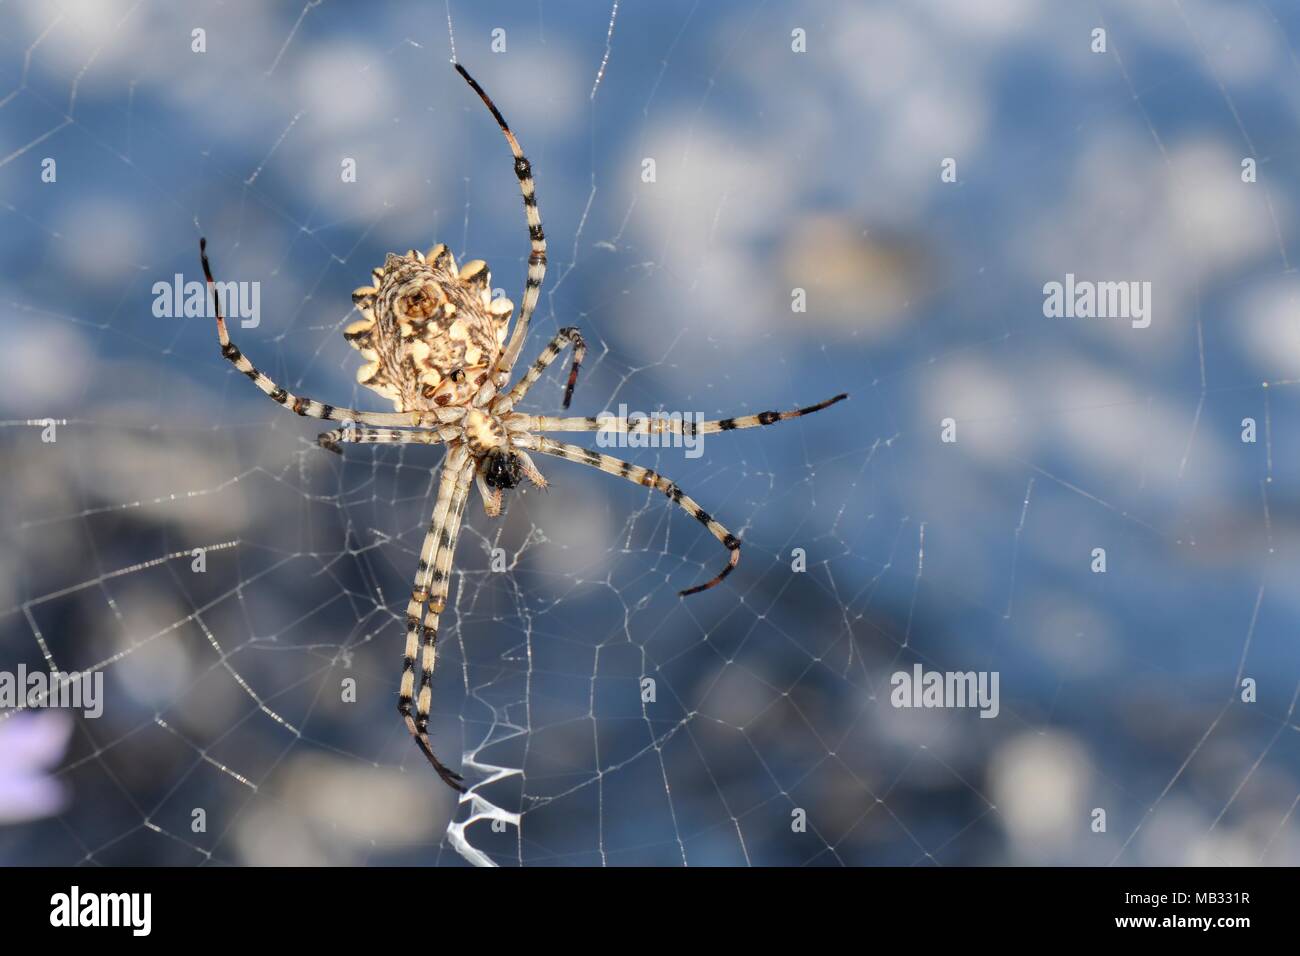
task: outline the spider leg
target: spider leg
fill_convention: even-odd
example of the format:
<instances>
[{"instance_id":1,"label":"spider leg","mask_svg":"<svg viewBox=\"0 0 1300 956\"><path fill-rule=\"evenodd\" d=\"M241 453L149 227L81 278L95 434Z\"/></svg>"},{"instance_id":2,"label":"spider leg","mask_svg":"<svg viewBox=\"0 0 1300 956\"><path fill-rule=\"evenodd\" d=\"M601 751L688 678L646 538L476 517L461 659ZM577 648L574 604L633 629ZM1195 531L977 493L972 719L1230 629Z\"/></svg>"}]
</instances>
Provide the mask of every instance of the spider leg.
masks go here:
<instances>
[{"instance_id":1,"label":"spider leg","mask_svg":"<svg viewBox=\"0 0 1300 956\"><path fill-rule=\"evenodd\" d=\"M565 388L562 407L568 409L586 351L586 345L580 331L573 326L561 329L525 374L506 395L497 400L493 409L496 414L503 414L511 409L515 403L521 401L532 386L568 345L573 345L574 359Z\"/></svg>"},{"instance_id":2,"label":"spider leg","mask_svg":"<svg viewBox=\"0 0 1300 956\"><path fill-rule=\"evenodd\" d=\"M695 423L685 419L671 418L641 418L626 420L613 417L575 417L529 416L516 413L507 417L507 425L512 430L551 432L586 432L590 431L641 434L678 434L695 435L765 426L820 411L848 397L845 393L808 407L785 411L766 411L749 415Z\"/></svg>"},{"instance_id":3,"label":"spider leg","mask_svg":"<svg viewBox=\"0 0 1300 956\"><path fill-rule=\"evenodd\" d=\"M334 421L356 422L376 426L410 426L452 419L445 414L413 412L373 413L338 407L289 392L256 368L231 340L220 306L220 300L206 252L206 239L200 238L201 261L207 284L212 296L219 342L223 356L273 400L301 416Z\"/></svg>"},{"instance_id":4,"label":"spider leg","mask_svg":"<svg viewBox=\"0 0 1300 956\"><path fill-rule=\"evenodd\" d=\"M467 504L473 466L471 462L460 475L454 491L445 529L440 537L440 544L433 570L433 588L423 622L424 637L419 690L416 701L416 724L422 749L431 760L442 779L459 792L464 792L461 775L445 767L433 755L427 732L432 703L432 677L436 662L436 647L440 615L444 609L450 586L451 569L462 518Z\"/></svg>"},{"instance_id":5,"label":"spider leg","mask_svg":"<svg viewBox=\"0 0 1300 956\"><path fill-rule=\"evenodd\" d=\"M740 541L688 496L671 480L649 469L576 445L557 442L542 436L521 436L514 439L516 446L534 449L541 453L577 462L635 483L661 491L693 517L705 525L709 532L730 551L728 564L714 577L705 583L678 592L683 596L697 593L716 586L736 567L739 557Z\"/></svg>"},{"instance_id":6,"label":"spider leg","mask_svg":"<svg viewBox=\"0 0 1300 956\"><path fill-rule=\"evenodd\" d=\"M455 68L482 100L498 123L514 156L514 169L522 192L531 245L524 293L515 326L506 348L498 360L496 368L496 376L499 386L504 386L524 344L531 316L536 306L547 266L547 246L535 194L535 187L530 164L501 113L483 89L458 62Z\"/></svg>"},{"instance_id":7,"label":"spider leg","mask_svg":"<svg viewBox=\"0 0 1300 956\"><path fill-rule=\"evenodd\" d=\"M429 673L432 669L432 653L427 649L426 634L422 619L423 610L430 597L430 582L434 575L434 559L447 539L448 516L452 508L457 489L472 466L467 461L469 454L465 446L457 446L448 453L439 487L432 519L423 542L413 589L406 612L406 639L398 703L398 708L412 737L440 777L452 788L463 792L460 776L445 766L434 754L427 736L428 707L422 709L422 718L416 719L425 698L429 694L423 668L420 692L421 703L416 705L415 671L418 655L423 657ZM413 703L417 709L413 714Z\"/></svg>"},{"instance_id":8,"label":"spider leg","mask_svg":"<svg viewBox=\"0 0 1300 956\"><path fill-rule=\"evenodd\" d=\"M352 443L437 444L447 442L462 434L462 430L451 427L434 430L379 429L364 427L354 428L344 426L317 435L317 443L323 448L336 454L342 454L341 443Z\"/></svg>"}]
</instances>

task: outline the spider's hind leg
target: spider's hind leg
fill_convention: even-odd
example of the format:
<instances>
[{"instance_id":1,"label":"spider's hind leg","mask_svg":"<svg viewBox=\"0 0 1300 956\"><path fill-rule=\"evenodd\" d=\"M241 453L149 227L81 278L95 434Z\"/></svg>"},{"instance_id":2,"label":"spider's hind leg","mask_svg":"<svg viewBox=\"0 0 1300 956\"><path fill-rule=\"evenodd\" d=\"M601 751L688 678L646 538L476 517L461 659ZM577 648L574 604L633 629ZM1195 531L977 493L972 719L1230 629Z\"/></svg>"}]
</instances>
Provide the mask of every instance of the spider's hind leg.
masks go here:
<instances>
[{"instance_id":1,"label":"spider's hind leg","mask_svg":"<svg viewBox=\"0 0 1300 956\"><path fill-rule=\"evenodd\" d=\"M342 454L341 443L372 444L437 444L447 442L461 434L461 429L451 426L435 429L417 429L375 428L346 425L327 432L320 433L316 439L318 446L337 454Z\"/></svg>"},{"instance_id":2,"label":"spider's hind leg","mask_svg":"<svg viewBox=\"0 0 1300 956\"><path fill-rule=\"evenodd\" d=\"M419 565L406 615L406 639L398 704L398 709L410 734L441 779L456 791L465 793L460 775L446 767L434 754L428 736L428 725L432 704L431 682L435 666L439 619L447 599L452 558L466 500L470 475L467 450L460 446L452 449L445 462L433 517L421 548ZM417 663L419 667L418 689L416 683Z\"/></svg>"},{"instance_id":3,"label":"spider's hind leg","mask_svg":"<svg viewBox=\"0 0 1300 956\"><path fill-rule=\"evenodd\" d=\"M450 787L460 793L466 792L462 776L445 765L437 758L428 742L427 729L423 732L418 728L415 717L412 715L409 701L402 702L399 698L399 711L405 720L408 730L427 759L442 780Z\"/></svg>"}]
</instances>

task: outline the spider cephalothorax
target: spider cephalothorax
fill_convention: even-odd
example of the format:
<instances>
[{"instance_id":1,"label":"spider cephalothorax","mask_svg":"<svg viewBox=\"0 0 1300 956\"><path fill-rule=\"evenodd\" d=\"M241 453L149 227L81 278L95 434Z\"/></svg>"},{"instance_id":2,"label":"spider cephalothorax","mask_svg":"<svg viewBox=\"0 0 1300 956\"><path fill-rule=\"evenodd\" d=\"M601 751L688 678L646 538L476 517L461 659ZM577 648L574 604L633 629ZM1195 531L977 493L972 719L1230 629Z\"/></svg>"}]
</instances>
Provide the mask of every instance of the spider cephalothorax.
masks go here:
<instances>
[{"instance_id":1,"label":"spider cephalothorax","mask_svg":"<svg viewBox=\"0 0 1300 956\"><path fill-rule=\"evenodd\" d=\"M519 435L512 416L507 416L509 423L491 411L476 407L469 407L461 425L464 444L474 465L475 477L486 513L493 518L501 513L503 491L515 489L525 477L535 486L545 489L546 481L527 453L514 446L513 438Z\"/></svg>"},{"instance_id":2,"label":"spider cephalothorax","mask_svg":"<svg viewBox=\"0 0 1300 956\"><path fill-rule=\"evenodd\" d=\"M545 432L602 432L701 435L768 425L815 412L848 397L842 394L806 408L697 422L671 418L618 419L536 416L513 410L566 347L574 350L562 404L567 410L587 346L577 328L562 327L536 360L507 392L546 270L546 246L530 165L503 117L481 88L459 64L455 67L488 107L506 137L523 197L531 247L519 315L508 341L506 335L514 305L505 298L492 299L487 264L477 259L458 269L449 249L439 244L427 253L391 254L373 274L375 284L355 290L352 297L363 318L346 327L344 335L365 359L356 380L393 402L396 412L378 413L340 407L292 394L258 370L230 339L202 239L201 260L213 299L221 354L274 401L304 416L345 424L317 437L323 447L340 453L342 443L444 444L447 448L432 521L425 535L405 619L406 643L397 705L409 732L442 780L464 793L461 777L435 757L428 736L439 622L449 594L452 560L471 485L476 483L489 516L500 514L503 491L516 488L525 479L543 489L546 484L529 451L580 463L661 493L695 519L728 551L728 563L711 580L679 592L692 595L718 585L737 565L741 542L671 480L655 471L577 445L554 441Z\"/></svg>"}]
</instances>

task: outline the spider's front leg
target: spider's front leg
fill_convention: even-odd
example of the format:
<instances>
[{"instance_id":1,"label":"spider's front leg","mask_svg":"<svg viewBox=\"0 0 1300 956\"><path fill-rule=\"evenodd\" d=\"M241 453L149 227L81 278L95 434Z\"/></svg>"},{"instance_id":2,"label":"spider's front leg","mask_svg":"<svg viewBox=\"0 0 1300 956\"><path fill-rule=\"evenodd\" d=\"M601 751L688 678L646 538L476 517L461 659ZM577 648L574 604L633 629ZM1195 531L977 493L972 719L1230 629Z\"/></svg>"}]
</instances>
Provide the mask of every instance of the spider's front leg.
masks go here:
<instances>
[{"instance_id":1,"label":"spider's front leg","mask_svg":"<svg viewBox=\"0 0 1300 956\"><path fill-rule=\"evenodd\" d=\"M431 415L407 412L383 413L364 412L348 408L342 408L289 392L256 368L231 340L220 305L220 298L206 252L206 238L200 238L201 262L208 288L211 294L222 355L271 399L301 416L334 421L354 422L378 426L408 426L424 424Z\"/></svg>"},{"instance_id":2,"label":"spider's front leg","mask_svg":"<svg viewBox=\"0 0 1300 956\"><path fill-rule=\"evenodd\" d=\"M530 164L504 117L488 95L460 63L454 63L455 68L479 97L497 122L514 157L514 170L521 190L530 240L530 252L524 292L514 329L497 363L494 377L500 386L504 386L526 340L530 320L538 301L547 266L547 245L537 202L535 185Z\"/></svg>"}]
</instances>

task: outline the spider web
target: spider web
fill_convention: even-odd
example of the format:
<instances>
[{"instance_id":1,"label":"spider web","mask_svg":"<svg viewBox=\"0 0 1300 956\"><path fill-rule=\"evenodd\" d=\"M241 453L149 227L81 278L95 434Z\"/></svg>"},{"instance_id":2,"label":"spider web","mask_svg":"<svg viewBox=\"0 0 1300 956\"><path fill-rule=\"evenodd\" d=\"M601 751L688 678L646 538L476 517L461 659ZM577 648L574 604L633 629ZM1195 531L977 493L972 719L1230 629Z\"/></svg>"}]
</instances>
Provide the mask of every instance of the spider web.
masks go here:
<instances>
[{"instance_id":1,"label":"spider web","mask_svg":"<svg viewBox=\"0 0 1300 956\"><path fill-rule=\"evenodd\" d=\"M101 720L81 720L54 773L70 800L55 816L0 830L0 860L27 863L971 864L1300 862L1296 525L1294 246L1300 22L1278 2L783 4L446 5L368 4L309 2L296 12L253 3L15 3L0 9L0 213L5 259L0 295L12 370L0 387L6 464L0 669L102 670L107 698ZM515 492L496 522L472 499L458 551L434 687L434 748L475 786L462 802L434 778L394 712L405 603L436 489L437 448L352 446L338 460L313 444L321 425L284 413L221 361L209 321L152 316L154 282L198 278L197 236L207 235L219 279L260 283L261 324L232 334L257 365L287 388L338 404L380 408L355 382L348 295L389 252L446 242L460 259L487 258L496 284L517 300L528 244L509 155L490 118L446 64L452 53L471 69L510 119L534 165L552 264L525 358L564 325L580 325L591 347L572 410L696 411L710 418L807 404L846 390L851 401L794 423L706 438L699 459L678 448L609 449L670 476L744 541L743 561L722 588L679 600L726 559L716 542L659 495L567 462L541 459L551 490ZM1153 325L1043 317L1042 284L1067 274L1154 283ZM1000 715L891 707L890 675L913 667L1000 674ZM529 394L528 411L558 412L562 361ZM944 157L957 159L957 182L939 180ZM1104 55L1088 49L1095 27L1108 31ZM41 183L43 158L57 160L57 182Z\"/></svg>"}]
</instances>

